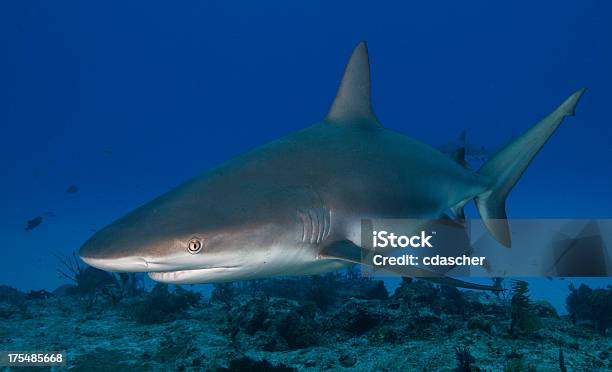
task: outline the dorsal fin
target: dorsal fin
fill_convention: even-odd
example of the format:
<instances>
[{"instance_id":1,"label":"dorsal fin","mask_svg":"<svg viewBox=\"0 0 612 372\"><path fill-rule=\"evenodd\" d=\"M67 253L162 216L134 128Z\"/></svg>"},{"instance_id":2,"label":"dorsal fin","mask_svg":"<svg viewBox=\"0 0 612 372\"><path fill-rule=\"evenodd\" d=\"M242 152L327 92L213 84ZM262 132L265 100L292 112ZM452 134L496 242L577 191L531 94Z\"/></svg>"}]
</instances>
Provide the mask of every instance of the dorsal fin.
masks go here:
<instances>
[{"instance_id":1,"label":"dorsal fin","mask_svg":"<svg viewBox=\"0 0 612 372\"><path fill-rule=\"evenodd\" d=\"M469 166L465 158L466 150L464 146L457 148L451 155L451 156L456 162L464 167L464 168L469 169Z\"/></svg>"},{"instance_id":2,"label":"dorsal fin","mask_svg":"<svg viewBox=\"0 0 612 372\"><path fill-rule=\"evenodd\" d=\"M370 70L367 47L365 42L360 42L355 48L347 65L335 99L326 119L331 122L335 123L350 124L358 124L369 123L372 125L380 126L378 120L372 110L371 104L370 87Z\"/></svg>"}]
</instances>

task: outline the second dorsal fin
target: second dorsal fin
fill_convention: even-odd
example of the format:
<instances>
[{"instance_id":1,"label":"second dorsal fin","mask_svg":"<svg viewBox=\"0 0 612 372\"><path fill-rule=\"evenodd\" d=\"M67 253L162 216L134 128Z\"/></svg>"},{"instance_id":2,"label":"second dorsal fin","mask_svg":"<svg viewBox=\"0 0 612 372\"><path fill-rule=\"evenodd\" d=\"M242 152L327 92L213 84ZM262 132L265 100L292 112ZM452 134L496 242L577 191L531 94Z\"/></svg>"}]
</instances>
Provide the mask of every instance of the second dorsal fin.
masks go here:
<instances>
[{"instance_id":1,"label":"second dorsal fin","mask_svg":"<svg viewBox=\"0 0 612 372\"><path fill-rule=\"evenodd\" d=\"M370 70L367 46L365 42L360 42L355 48L347 65L335 99L326 119L332 123L349 124L361 124L370 123L371 125L380 126L371 106L370 81Z\"/></svg>"},{"instance_id":2,"label":"second dorsal fin","mask_svg":"<svg viewBox=\"0 0 612 372\"><path fill-rule=\"evenodd\" d=\"M459 164L465 168L469 170L469 166L466 160L466 151L465 147L460 147L454 151L451 155L452 158Z\"/></svg>"}]
</instances>

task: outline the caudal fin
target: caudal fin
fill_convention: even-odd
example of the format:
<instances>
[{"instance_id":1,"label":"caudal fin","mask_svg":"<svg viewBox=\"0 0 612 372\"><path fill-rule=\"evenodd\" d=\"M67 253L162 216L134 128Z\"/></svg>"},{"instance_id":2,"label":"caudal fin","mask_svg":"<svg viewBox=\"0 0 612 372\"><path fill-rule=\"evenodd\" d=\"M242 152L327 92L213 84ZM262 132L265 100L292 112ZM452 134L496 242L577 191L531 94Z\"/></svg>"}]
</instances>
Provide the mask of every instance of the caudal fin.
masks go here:
<instances>
[{"instance_id":1,"label":"caudal fin","mask_svg":"<svg viewBox=\"0 0 612 372\"><path fill-rule=\"evenodd\" d=\"M484 224L495 239L505 246L510 247L511 243L508 224L506 219L505 202L510 191L517 182L532 160L566 116L573 116L576 105L586 89L580 89L568 98L556 109L544 119L505 147L486 162L477 172L491 182L488 191L475 198L476 205Z\"/></svg>"}]
</instances>

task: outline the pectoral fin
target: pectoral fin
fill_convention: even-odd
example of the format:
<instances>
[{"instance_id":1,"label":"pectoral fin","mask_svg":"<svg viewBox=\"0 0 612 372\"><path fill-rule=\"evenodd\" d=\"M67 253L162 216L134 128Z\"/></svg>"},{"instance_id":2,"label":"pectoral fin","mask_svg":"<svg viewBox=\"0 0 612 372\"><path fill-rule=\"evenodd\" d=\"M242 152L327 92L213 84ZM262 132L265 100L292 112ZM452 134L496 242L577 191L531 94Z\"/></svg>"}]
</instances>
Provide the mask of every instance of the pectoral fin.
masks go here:
<instances>
[{"instance_id":1,"label":"pectoral fin","mask_svg":"<svg viewBox=\"0 0 612 372\"><path fill-rule=\"evenodd\" d=\"M386 271L394 273L403 277L414 277L444 285L472 289L496 291L500 291L501 288L493 286L471 283L446 276L410 265L375 265L368 260L363 260L362 257L366 257L372 253L367 250L360 247L348 240L337 241L326 246L319 253L319 258L336 259L357 264L365 265L377 269L382 269Z\"/></svg>"}]
</instances>

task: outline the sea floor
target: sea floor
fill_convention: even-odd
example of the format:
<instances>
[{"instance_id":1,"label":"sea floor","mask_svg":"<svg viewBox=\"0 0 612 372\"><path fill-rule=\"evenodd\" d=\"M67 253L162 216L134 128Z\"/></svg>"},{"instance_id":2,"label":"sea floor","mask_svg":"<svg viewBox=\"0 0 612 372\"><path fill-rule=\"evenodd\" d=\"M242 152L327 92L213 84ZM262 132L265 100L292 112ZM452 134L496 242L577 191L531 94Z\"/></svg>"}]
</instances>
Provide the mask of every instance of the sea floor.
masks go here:
<instances>
[{"instance_id":1,"label":"sea floor","mask_svg":"<svg viewBox=\"0 0 612 372\"><path fill-rule=\"evenodd\" d=\"M142 293L115 303L76 294L29 299L18 308L6 303L0 307L0 350L65 350L68 364L53 370L91 371L274 370L452 371L567 371L610 371L612 367L612 339L587 325L577 325L567 317L559 317L551 306L541 302L533 303L529 309L537 322L533 327L512 333L509 300L484 292L445 291L417 281L403 283L394 295L389 295L374 281L361 281L332 289L329 283L320 283L316 290L330 289L332 295L317 295L311 282L281 283L282 290L275 289L269 284L237 288L221 286L210 299L203 299L176 306L176 310L165 308L148 294ZM161 292L170 297L173 292ZM309 295L314 301L305 300Z\"/></svg>"}]
</instances>

